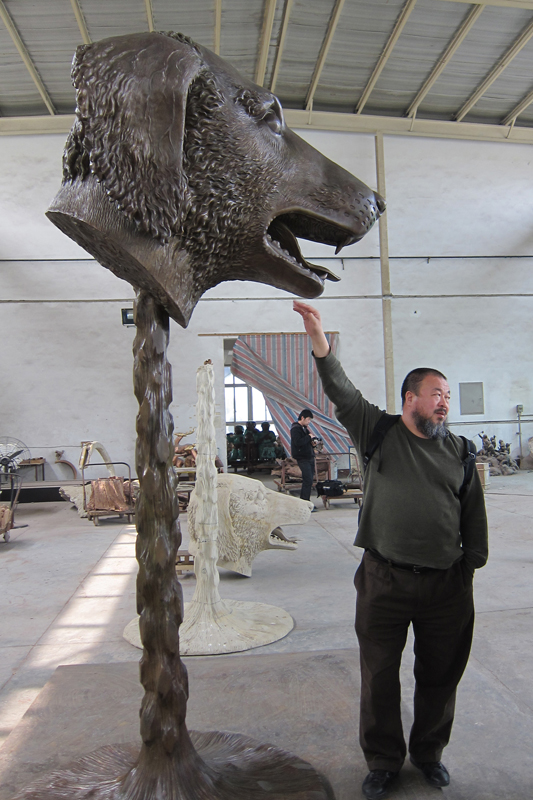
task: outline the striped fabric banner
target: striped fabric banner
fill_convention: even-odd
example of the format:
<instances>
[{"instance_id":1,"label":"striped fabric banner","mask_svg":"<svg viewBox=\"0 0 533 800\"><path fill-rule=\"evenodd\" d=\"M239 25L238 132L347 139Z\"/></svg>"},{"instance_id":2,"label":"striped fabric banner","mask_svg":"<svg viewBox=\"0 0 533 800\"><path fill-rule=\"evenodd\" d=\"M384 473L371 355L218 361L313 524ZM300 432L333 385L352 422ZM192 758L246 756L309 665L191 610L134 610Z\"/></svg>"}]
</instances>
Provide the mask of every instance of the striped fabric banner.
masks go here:
<instances>
[{"instance_id":1,"label":"striped fabric banner","mask_svg":"<svg viewBox=\"0 0 533 800\"><path fill-rule=\"evenodd\" d=\"M337 453L347 453L351 442L344 429L334 418L334 407L322 390L307 334L283 334L261 335L256 334L240 336L234 345L231 371L238 378L262 392L285 449L290 453L290 427L304 407L311 409L314 416L310 431L324 440L324 452ZM327 334L332 351L336 352L337 334Z\"/></svg>"}]
</instances>

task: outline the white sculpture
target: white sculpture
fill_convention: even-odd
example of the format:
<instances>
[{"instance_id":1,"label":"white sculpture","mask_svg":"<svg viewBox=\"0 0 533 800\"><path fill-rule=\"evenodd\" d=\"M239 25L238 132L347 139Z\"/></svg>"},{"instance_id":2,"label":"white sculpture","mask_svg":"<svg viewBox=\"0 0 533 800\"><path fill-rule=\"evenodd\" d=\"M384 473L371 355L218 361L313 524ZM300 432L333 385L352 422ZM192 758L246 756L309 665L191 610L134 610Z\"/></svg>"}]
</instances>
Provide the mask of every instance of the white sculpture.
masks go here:
<instances>
[{"instance_id":1,"label":"white sculpture","mask_svg":"<svg viewBox=\"0 0 533 800\"><path fill-rule=\"evenodd\" d=\"M80 455L79 466L80 471L85 467L89 466L92 453L95 449L100 455L107 468L109 476L115 477L116 475L111 459L105 447L98 441L82 441L81 446L82 450Z\"/></svg>"},{"instance_id":2,"label":"white sculpture","mask_svg":"<svg viewBox=\"0 0 533 800\"><path fill-rule=\"evenodd\" d=\"M79 462L79 467L80 471L90 466L98 466L98 461L95 465L90 463L91 456L94 450L98 452L106 466L109 477L115 477L116 474L108 452L101 442L97 441L81 441L81 452ZM87 511L85 510L86 500L86 490L88 486L90 491L90 481L87 481L85 485L67 485L59 488L59 492L62 497L77 507L78 515L82 518L87 517Z\"/></svg>"},{"instance_id":3,"label":"white sculpture","mask_svg":"<svg viewBox=\"0 0 533 800\"><path fill-rule=\"evenodd\" d=\"M222 473L217 476L218 510L218 566L248 576L252 575L252 561L262 551L272 549L295 550L298 546L296 540L286 538L280 526L305 523L309 518L312 504L269 489L259 481L238 474ZM192 493L188 509L189 552L196 557L198 547L197 512L199 500L196 488Z\"/></svg>"},{"instance_id":4,"label":"white sculpture","mask_svg":"<svg viewBox=\"0 0 533 800\"><path fill-rule=\"evenodd\" d=\"M207 362L197 372L198 405L196 496L194 513L196 540L195 571L197 583L192 601L185 604L184 619L179 631L181 655L204 655L237 652L272 643L284 637L293 629L293 618L281 608L261 603L230 600L222 600L219 593L219 577L217 563L219 557L217 541L218 530L217 473L214 463L216 454L214 416L215 412L214 373L211 362ZM267 528L261 520L266 517L269 506L269 494L259 482L245 479L247 488L243 492L229 493L227 506L231 524L231 508L234 507L233 519L256 520L258 529ZM125 627L124 636L133 646L142 647L136 618ZM296 501L303 522L309 517L312 504L304 501ZM234 552L241 559L240 550Z\"/></svg>"}]
</instances>

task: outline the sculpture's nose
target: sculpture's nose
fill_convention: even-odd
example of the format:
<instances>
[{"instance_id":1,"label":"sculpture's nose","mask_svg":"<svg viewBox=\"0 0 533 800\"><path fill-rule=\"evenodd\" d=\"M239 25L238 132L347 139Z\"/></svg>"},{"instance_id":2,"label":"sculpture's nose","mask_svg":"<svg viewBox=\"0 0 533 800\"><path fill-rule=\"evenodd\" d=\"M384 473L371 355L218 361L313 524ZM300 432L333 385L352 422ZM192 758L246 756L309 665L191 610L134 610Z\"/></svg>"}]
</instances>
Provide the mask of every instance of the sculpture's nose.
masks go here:
<instances>
[{"instance_id":1,"label":"sculpture's nose","mask_svg":"<svg viewBox=\"0 0 533 800\"><path fill-rule=\"evenodd\" d=\"M383 214L386 209L386 202L384 198L378 193L374 191L374 195L377 208L379 212L379 215Z\"/></svg>"}]
</instances>

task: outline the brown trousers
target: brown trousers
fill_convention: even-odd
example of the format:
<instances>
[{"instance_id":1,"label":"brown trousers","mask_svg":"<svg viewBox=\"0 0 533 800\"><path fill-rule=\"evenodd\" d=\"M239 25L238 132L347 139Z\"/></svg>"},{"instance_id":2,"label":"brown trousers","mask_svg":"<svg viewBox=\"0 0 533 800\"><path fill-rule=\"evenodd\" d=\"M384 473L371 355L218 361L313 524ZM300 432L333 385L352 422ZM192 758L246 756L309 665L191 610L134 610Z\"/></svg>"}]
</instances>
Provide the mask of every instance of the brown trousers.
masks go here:
<instances>
[{"instance_id":1,"label":"brown trousers","mask_svg":"<svg viewBox=\"0 0 533 800\"><path fill-rule=\"evenodd\" d=\"M357 591L355 627L360 647L361 680L360 743L370 769L400 770L406 754L400 710L401 694L399 671L409 625L413 624L415 664L414 721L409 738L409 753L418 761L440 761L443 749L449 741L454 716L456 689L468 661L473 633L474 616L472 576L461 560L446 570L430 570L417 573L389 565L366 551L354 579Z\"/></svg>"}]
</instances>

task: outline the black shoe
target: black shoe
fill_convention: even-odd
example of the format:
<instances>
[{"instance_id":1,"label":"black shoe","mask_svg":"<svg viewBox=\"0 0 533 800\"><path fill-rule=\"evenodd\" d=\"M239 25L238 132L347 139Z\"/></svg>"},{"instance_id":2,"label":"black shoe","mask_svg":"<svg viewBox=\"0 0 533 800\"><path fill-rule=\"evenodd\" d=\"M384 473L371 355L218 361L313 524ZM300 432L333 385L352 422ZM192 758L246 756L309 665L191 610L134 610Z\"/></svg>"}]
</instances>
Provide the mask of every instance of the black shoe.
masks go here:
<instances>
[{"instance_id":1,"label":"black shoe","mask_svg":"<svg viewBox=\"0 0 533 800\"><path fill-rule=\"evenodd\" d=\"M418 762L410 755L410 760L413 765L422 772L427 782L434 787L441 787L448 786L450 782L450 776L445 766L440 761L436 762Z\"/></svg>"},{"instance_id":2,"label":"black shoe","mask_svg":"<svg viewBox=\"0 0 533 800\"><path fill-rule=\"evenodd\" d=\"M397 777L398 773L379 769L369 771L362 785L362 790L363 794L367 800L378 800L386 797L393 781Z\"/></svg>"}]
</instances>

